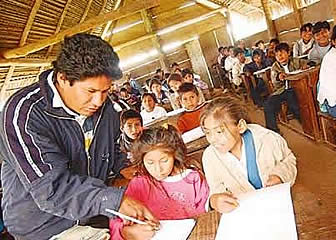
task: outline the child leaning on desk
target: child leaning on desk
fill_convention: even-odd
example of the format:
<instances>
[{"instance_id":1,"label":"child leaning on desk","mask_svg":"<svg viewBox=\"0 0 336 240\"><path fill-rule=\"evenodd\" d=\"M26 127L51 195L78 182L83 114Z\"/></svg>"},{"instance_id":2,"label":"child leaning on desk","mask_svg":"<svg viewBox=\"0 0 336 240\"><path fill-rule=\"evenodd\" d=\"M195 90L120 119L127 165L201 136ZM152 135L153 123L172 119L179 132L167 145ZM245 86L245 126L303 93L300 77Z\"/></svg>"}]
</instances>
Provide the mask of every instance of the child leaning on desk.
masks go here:
<instances>
[{"instance_id":1,"label":"child leaning on desk","mask_svg":"<svg viewBox=\"0 0 336 240\"><path fill-rule=\"evenodd\" d=\"M132 150L132 155L134 159L134 163L138 169L138 175L129 182L125 195L130 196L146 205L151 212L160 220L169 220L190 218L205 212L205 207L209 194L209 188L207 182L198 167L186 158L186 147L177 130L169 124L167 128L160 127L145 129L139 139L135 141ZM110 219L110 229L111 239L115 240L124 239L151 239L155 233L155 229L151 225L133 224L126 224L120 219Z\"/></svg>"},{"instance_id":2,"label":"child leaning on desk","mask_svg":"<svg viewBox=\"0 0 336 240\"><path fill-rule=\"evenodd\" d=\"M249 118L246 110L242 104L234 97L228 96L215 99L206 106L200 117L201 125L203 130L210 145L205 150L202 157L203 166L206 178L210 188L210 206L221 213L233 211L238 205L238 200L235 196L242 193L286 182L290 182L293 186L297 174L296 163L296 159L291 150L288 148L286 140L278 134L259 125L255 124L248 124Z\"/></svg>"}]
</instances>

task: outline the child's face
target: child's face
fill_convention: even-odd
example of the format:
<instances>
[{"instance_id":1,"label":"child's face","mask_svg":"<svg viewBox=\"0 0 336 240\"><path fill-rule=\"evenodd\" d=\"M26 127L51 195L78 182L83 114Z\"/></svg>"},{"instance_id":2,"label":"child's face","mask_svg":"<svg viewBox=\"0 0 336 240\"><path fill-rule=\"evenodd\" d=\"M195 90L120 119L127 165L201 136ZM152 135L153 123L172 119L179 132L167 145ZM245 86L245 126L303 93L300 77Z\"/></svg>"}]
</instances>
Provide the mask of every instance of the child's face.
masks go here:
<instances>
[{"instance_id":1,"label":"child's face","mask_svg":"<svg viewBox=\"0 0 336 240\"><path fill-rule=\"evenodd\" d=\"M287 64L288 62L289 57L289 53L285 50L281 50L276 52L276 57L277 61L281 63L282 64Z\"/></svg>"},{"instance_id":2,"label":"child's face","mask_svg":"<svg viewBox=\"0 0 336 240\"><path fill-rule=\"evenodd\" d=\"M153 98L149 96L145 96L143 99L142 104L144 108L147 112L151 112L153 111L155 106L155 102Z\"/></svg>"},{"instance_id":3,"label":"child's face","mask_svg":"<svg viewBox=\"0 0 336 240\"><path fill-rule=\"evenodd\" d=\"M304 30L301 34L301 38L306 42L308 42L312 39L313 35L312 30L307 28L305 32Z\"/></svg>"},{"instance_id":4,"label":"child's face","mask_svg":"<svg viewBox=\"0 0 336 240\"><path fill-rule=\"evenodd\" d=\"M253 60L255 63L260 65L262 62L261 56L258 54L257 54L253 56Z\"/></svg>"},{"instance_id":5,"label":"child's face","mask_svg":"<svg viewBox=\"0 0 336 240\"><path fill-rule=\"evenodd\" d=\"M209 115L204 121L204 125L202 127L205 134L208 142L213 146L220 152L225 154L226 153L234 148L239 142L241 137L237 125L234 124L233 120L229 119L224 120L225 124L223 124L223 120L221 121L218 120L213 118L213 115Z\"/></svg>"},{"instance_id":6,"label":"child's face","mask_svg":"<svg viewBox=\"0 0 336 240\"><path fill-rule=\"evenodd\" d=\"M124 99L128 98L128 93L125 91L121 91L120 93L120 97Z\"/></svg>"},{"instance_id":7,"label":"child's face","mask_svg":"<svg viewBox=\"0 0 336 240\"><path fill-rule=\"evenodd\" d=\"M185 109L189 110L193 110L198 106L199 98L197 94L192 91L184 93L183 92L181 99L181 103Z\"/></svg>"},{"instance_id":8,"label":"child's face","mask_svg":"<svg viewBox=\"0 0 336 240\"><path fill-rule=\"evenodd\" d=\"M174 158L173 154L167 152L162 149L159 148L151 151L145 154L144 157L143 162L144 160L144 165L149 174L155 179L159 181L162 181L173 173L174 165Z\"/></svg>"},{"instance_id":9,"label":"child's face","mask_svg":"<svg viewBox=\"0 0 336 240\"><path fill-rule=\"evenodd\" d=\"M151 87L151 91L156 94L159 94L161 92L161 88L162 88L160 84L153 84Z\"/></svg>"},{"instance_id":10,"label":"child's face","mask_svg":"<svg viewBox=\"0 0 336 240\"><path fill-rule=\"evenodd\" d=\"M177 92L179 88L182 84L182 83L181 81L171 80L169 82L169 87L175 92Z\"/></svg>"},{"instance_id":11,"label":"child's face","mask_svg":"<svg viewBox=\"0 0 336 240\"><path fill-rule=\"evenodd\" d=\"M131 118L126 121L123 127L123 130L126 135L133 140L135 140L140 137L141 134L143 129L141 122L142 121L138 118Z\"/></svg>"},{"instance_id":12,"label":"child's face","mask_svg":"<svg viewBox=\"0 0 336 240\"><path fill-rule=\"evenodd\" d=\"M190 74L186 74L184 78L184 82L189 83L193 83L193 76Z\"/></svg>"},{"instance_id":13,"label":"child's face","mask_svg":"<svg viewBox=\"0 0 336 240\"><path fill-rule=\"evenodd\" d=\"M327 29L321 29L321 31L315 34L314 33L314 37L319 46L325 46L329 44L329 39L330 31Z\"/></svg>"}]
</instances>

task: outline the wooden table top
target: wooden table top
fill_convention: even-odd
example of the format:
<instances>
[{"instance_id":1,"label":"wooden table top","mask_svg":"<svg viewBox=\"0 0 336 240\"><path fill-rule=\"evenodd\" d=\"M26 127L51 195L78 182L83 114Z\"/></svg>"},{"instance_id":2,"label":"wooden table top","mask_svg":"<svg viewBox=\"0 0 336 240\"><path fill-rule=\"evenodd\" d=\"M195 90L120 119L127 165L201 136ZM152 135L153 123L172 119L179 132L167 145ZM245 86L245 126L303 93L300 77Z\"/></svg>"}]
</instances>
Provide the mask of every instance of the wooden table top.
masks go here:
<instances>
[{"instance_id":1,"label":"wooden table top","mask_svg":"<svg viewBox=\"0 0 336 240\"><path fill-rule=\"evenodd\" d=\"M335 239L336 237L336 219L334 215L335 208L331 209L326 205L313 193L300 184L296 184L292 189L292 196L293 202L298 235L300 240ZM216 232L220 218L220 213L213 211L200 215L197 219L196 225L188 239L189 240L215 240Z\"/></svg>"}]
</instances>

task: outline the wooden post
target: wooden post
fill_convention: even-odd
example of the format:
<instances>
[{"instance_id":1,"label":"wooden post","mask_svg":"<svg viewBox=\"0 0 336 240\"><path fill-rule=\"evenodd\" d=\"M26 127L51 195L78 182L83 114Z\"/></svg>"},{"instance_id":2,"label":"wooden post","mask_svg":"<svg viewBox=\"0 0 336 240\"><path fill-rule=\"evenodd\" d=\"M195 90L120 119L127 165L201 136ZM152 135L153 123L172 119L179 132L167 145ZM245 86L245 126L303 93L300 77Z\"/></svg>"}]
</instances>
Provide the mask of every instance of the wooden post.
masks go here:
<instances>
[{"instance_id":1,"label":"wooden post","mask_svg":"<svg viewBox=\"0 0 336 240\"><path fill-rule=\"evenodd\" d=\"M47 47L63 41L64 37L74 35L78 33L84 32L103 24L110 20L115 20L129 16L134 14L142 10L154 7L158 5L158 0L144 0L140 2L138 1L132 1L128 6L118 9L120 10L110 12L102 15L94 17L86 21L71 28L65 30L59 33L37 42L32 43L18 48L6 50L2 52L3 57L7 59L12 58L22 57Z\"/></svg>"},{"instance_id":2,"label":"wooden post","mask_svg":"<svg viewBox=\"0 0 336 240\"><path fill-rule=\"evenodd\" d=\"M144 25L147 33L149 34L153 34L153 36L151 39L154 47L155 47L159 54L159 59L160 65L162 70L167 71L169 66L169 63L163 51L160 43L160 39L155 33L154 25L152 19L148 10L142 10L141 12L141 16L144 22Z\"/></svg>"},{"instance_id":3,"label":"wooden post","mask_svg":"<svg viewBox=\"0 0 336 240\"><path fill-rule=\"evenodd\" d=\"M277 36L277 34L274 23L272 19L271 8L270 10L269 0L261 0L262 7L264 11L265 16L268 29L268 32L269 38L276 38Z\"/></svg>"},{"instance_id":4,"label":"wooden post","mask_svg":"<svg viewBox=\"0 0 336 240\"><path fill-rule=\"evenodd\" d=\"M229 11L227 11L225 12L227 19L226 32L227 32L232 46L234 46L235 40L233 34L233 25L231 20L231 16Z\"/></svg>"},{"instance_id":5,"label":"wooden post","mask_svg":"<svg viewBox=\"0 0 336 240\"><path fill-rule=\"evenodd\" d=\"M293 11L297 21L298 25L298 26L302 26L304 24L303 22L303 18L301 13L298 7L298 4L297 0L292 0L292 5Z\"/></svg>"},{"instance_id":6,"label":"wooden post","mask_svg":"<svg viewBox=\"0 0 336 240\"><path fill-rule=\"evenodd\" d=\"M332 6L332 16L334 20L334 25L336 25L336 1L334 0L331 1L332 5L331 8Z\"/></svg>"}]
</instances>

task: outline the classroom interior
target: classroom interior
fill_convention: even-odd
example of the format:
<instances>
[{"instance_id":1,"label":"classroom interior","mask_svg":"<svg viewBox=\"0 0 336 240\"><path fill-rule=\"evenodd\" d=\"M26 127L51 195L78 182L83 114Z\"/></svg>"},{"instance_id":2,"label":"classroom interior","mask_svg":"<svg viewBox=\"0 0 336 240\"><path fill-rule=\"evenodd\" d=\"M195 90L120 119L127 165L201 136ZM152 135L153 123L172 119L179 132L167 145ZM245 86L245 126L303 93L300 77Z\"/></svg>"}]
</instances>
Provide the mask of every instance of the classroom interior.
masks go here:
<instances>
[{"instance_id":1,"label":"classroom interior","mask_svg":"<svg viewBox=\"0 0 336 240\"><path fill-rule=\"evenodd\" d=\"M120 66L123 71L123 78L114 83L121 88L128 75L145 87L147 80L155 76L158 68L170 74L172 64L177 63L180 69L190 68L210 87L203 93L207 101L221 96L229 92L247 106L252 121L265 127L264 109L255 105L248 88L242 82L242 88L236 89L226 78L222 67L218 62L219 46L237 46L239 41L243 40L247 48L252 49L257 41L262 40L268 48L270 39L275 38L291 47L300 37L300 28L303 24L327 21L332 28L335 24L336 14L336 0L149 0L138 1L128 0L3 0L0 13L0 108L9 97L22 88L38 81L38 75L51 66L61 48L61 43L65 36L70 36L80 32L84 32L99 36L113 46L120 58ZM336 219L334 215L336 207L336 119L320 111L316 97L316 87L319 77L319 66L293 77L301 115L301 123L288 114L288 107L284 104L277 119L281 134L287 141L297 160L298 175L292 190L292 195L299 240L321 240L336 239ZM201 217L198 226L188 239L192 240L210 240L215 238L214 226L208 224L209 219L217 225L220 216L214 215ZM200 161L207 142L203 140L189 144L189 156ZM106 226L107 220L103 218L93 221L93 226ZM2 233L0 239L13 239L8 233ZM165 119L154 124L175 123ZM122 179L116 185L126 185L128 180Z\"/></svg>"}]
</instances>

